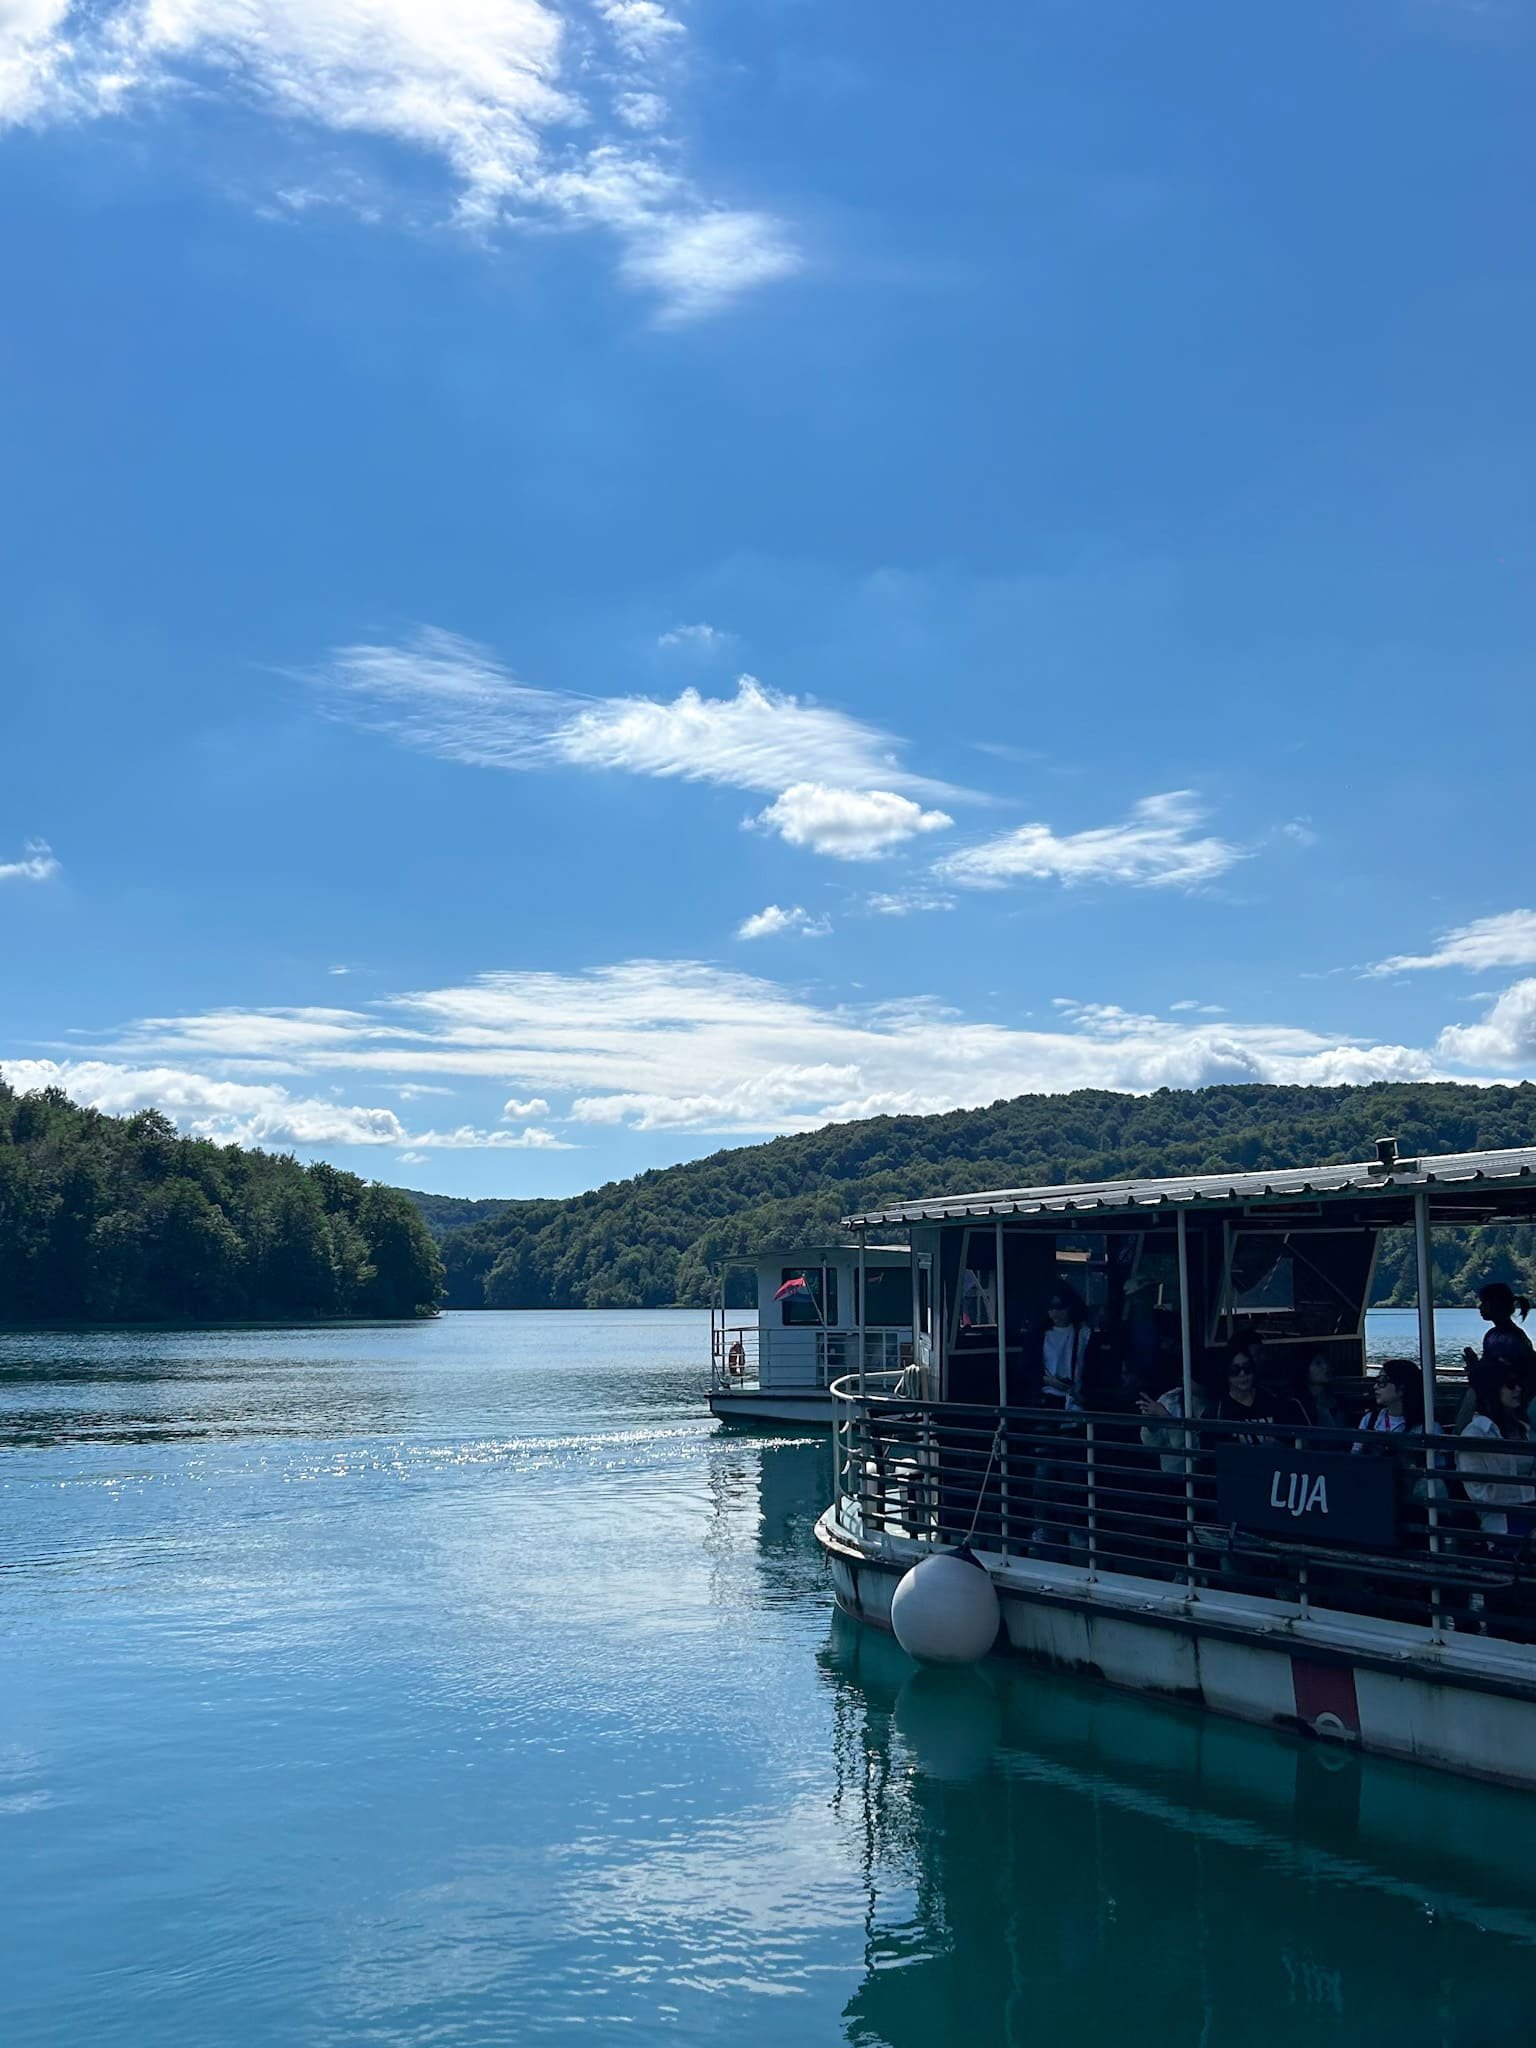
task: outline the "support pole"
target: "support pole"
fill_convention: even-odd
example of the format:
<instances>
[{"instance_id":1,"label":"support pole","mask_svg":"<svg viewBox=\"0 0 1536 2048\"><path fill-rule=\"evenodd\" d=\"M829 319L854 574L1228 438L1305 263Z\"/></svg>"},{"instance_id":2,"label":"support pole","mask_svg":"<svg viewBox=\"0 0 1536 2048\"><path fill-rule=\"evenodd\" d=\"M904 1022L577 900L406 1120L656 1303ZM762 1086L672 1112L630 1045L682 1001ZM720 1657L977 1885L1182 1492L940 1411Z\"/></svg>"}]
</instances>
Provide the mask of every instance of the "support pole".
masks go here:
<instances>
[{"instance_id":1,"label":"support pole","mask_svg":"<svg viewBox=\"0 0 1536 2048\"><path fill-rule=\"evenodd\" d=\"M1414 1216L1420 1361L1425 1419L1424 1459L1427 1501L1428 1544L1432 1554L1437 1554L1441 1548L1435 1474L1434 1430L1436 1391L1436 1353L1431 1231L1428 1190L1418 1190L1414 1197ZM1442 1632L1442 1591L1437 1583L1431 1589L1431 1624L1436 1639Z\"/></svg>"},{"instance_id":2,"label":"support pole","mask_svg":"<svg viewBox=\"0 0 1536 2048\"><path fill-rule=\"evenodd\" d=\"M1435 1417L1436 1374L1435 1359L1436 1351L1431 1238L1428 1192L1421 1190L1414 1195L1414 1217L1417 1276L1419 1346L1426 1424Z\"/></svg>"},{"instance_id":3,"label":"support pole","mask_svg":"<svg viewBox=\"0 0 1536 2048\"><path fill-rule=\"evenodd\" d=\"M1006 1318L1006 1297L1004 1271L1004 1240L1002 1219L996 1222L995 1249L995 1307L998 1336L998 1404L1000 1415L1008 1406ZM1010 1549L1009 1472L1007 1425L1005 1419L1002 1424L1000 1474L1001 1546L1005 1557Z\"/></svg>"},{"instance_id":4,"label":"support pole","mask_svg":"<svg viewBox=\"0 0 1536 2048\"><path fill-rule=\"evenodd\" d=\"M1005 1293L1003 1271L1003 1226L1000 1217L995 1225L995 1310L997 1322L998 1384L999 1391L998 1404L1000 1408L1007 1406L1007 1365L1005 1319Z\"/></svg>"},{"instance_id":5,"label":"support pole","mask_svg":"<svg viewBox=\"0 0 1536 2048\"><path fill-rule=\"evenodd\" d=\"M866 1254L867 1228L860 1225L858 1233L857 1278L858 1308L856 1341L858 1345L858 1392L861 1401L866 1397L866 1335L867 1313L866 1290Z\"/></svg>"},{"instance_id":6,"label":"support pole","mask_svg":"<svg viewBox=\"0 0 1536 2048\"><path fill-rule=\"evenodd\" d=\"M1180 1303L1181 1377L1184 1422L1184 1454L1186 1526L1186 1568L1189 1585L1193 1589L1195 1573L1195 1549L1194 1534L1195 1512L1193 1457L1193 1356L1187 1237L1187 1211L1181 1207L1176 1214L1177 1258Z\"/></svg>"}]
</instances>

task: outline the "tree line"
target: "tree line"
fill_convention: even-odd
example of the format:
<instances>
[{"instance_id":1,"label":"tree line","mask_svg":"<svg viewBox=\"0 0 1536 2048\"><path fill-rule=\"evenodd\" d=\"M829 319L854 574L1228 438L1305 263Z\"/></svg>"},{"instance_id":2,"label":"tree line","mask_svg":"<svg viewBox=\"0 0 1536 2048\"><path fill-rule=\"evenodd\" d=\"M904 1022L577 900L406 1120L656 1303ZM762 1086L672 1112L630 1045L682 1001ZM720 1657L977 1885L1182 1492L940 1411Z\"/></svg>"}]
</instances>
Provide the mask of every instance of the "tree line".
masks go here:
<instances>
[{"instance_id":1,"label":"tree line","mask_svg":"<svg viewBox=\"0 0 1536 2048\"><path fill-rule=\"evenodd\" d=\"M427 1223L406 1194L321 1164L305 1167L292 1157L180 1137L167 1118L152 1110L117 1118L77 1106L57 1089L19 1095L0 1078L0 1322L148 1322L418 1317L434 1311L442 1293L443 1265Z\"/></svg>"},{"instance_id":2,"label":"tree line","mask_svg":"<svg viewBox=\"0 0 1536 2048\"><path fill-rule=\"evenodd\" d=\"M600 1308L706 1304L712 1297L712 1271L723 1257L767 1246L825 1239L849 1211L969 1189L1338 1163L1372 1157L1377 1136L1396 1136L1404 1156L1536 1144L1536 1085L1481 1088L1441 1082L1328 1088L1233 1086L1135 1096L1096 1091L1015 1097L983 1108L931 1116L874 1118L724 1151L561 1200L512 1201L441 1231L448 1306ZM1471 1301L1483 1278L1502 1277L1521 1287L1536 1278L1536 1226L1518 1225L1436 1233L1436 1292L1443 1302ZM1415 1284L1410 1232L1384 1234L1375 1287L1378 1303L1412 1302Z\"/></svg>"}]
</instances>

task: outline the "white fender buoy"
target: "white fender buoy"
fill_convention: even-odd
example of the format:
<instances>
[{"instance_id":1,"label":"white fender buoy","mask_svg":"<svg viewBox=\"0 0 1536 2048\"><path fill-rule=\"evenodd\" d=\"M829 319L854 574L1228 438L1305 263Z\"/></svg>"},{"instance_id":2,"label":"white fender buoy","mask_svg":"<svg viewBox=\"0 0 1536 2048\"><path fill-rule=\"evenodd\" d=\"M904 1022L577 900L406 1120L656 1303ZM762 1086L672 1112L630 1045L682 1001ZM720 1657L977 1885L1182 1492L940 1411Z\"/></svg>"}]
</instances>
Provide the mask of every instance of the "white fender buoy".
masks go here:
<instances>
[{"instance_id":1,"label":"white fender buoy","mask_svg":"<svg viewBox=\"0 0 1536 2048\"><path fill-rule=\"evenodd\" d=\"M985 1657L994 1645L1001 1615L996 1592L988 1573L972 1559L951 1553L936 1553L925 1557L907 1571L897 1586L891 1602L891 1627L904 1652L920 1662L939 1664L972 1664Z\"/></svg>"}]
</instances>

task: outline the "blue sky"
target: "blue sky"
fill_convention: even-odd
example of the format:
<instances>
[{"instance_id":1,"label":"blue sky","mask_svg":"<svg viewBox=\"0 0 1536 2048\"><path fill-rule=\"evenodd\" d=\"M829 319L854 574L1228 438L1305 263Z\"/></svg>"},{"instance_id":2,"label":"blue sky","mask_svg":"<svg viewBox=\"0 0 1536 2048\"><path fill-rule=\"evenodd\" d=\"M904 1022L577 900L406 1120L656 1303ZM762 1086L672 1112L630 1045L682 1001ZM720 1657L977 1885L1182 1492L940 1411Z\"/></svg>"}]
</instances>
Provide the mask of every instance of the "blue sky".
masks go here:
<instances>
[{"instance_id":1,"label":"blue sky","mask_svg":"<svg viewBox=\"0 0 1536 2048\"><path fill-rule=\"evenodd\" d=\"M1536 301L1531 239L1536 25L1513 1L1370 0L1255 8L1120 0L950 9L857 0L596 0L0 0L0 536L5 772L0 790L0 1062L7 1077L396 1180L456 1193L549 1194L832 1117L983 1102L1026 1089L1536 1073L1536 904L1531 807Z\"/></svg>"}]
</instances>

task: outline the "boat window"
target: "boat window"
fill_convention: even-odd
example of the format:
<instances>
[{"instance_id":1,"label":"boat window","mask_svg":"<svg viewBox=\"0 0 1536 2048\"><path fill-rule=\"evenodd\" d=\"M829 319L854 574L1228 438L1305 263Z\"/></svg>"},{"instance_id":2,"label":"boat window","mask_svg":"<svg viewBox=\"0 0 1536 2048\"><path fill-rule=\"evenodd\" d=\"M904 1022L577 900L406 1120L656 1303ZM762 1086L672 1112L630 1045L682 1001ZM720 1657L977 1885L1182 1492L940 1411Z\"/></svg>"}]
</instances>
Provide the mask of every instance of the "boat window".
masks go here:
<instances>
[{"instance_id":1,"label":"boat window","mask_svg":"<svg viewBox=\"0 0 1536 2048\"><path fill-rule=\"evenodd\" d=\"M1267 1340L1298 1343L1337 1337L1355 1337L1361 1334L1375 1256L1375 1231L1368 1229L1336 1230L1314 1226L1288 1230L1232 1230L1228 1239L1224 1280L1211 1336L1225 1342L1249 1323L1256 1323Z\"/></svg>"},{"instance_id":2,"label":"boat window","mask_svg":"<svg viewBox=\"0 0 1536 2048\"><path fill-rule=\"evenodd\" d=\"M1233 1238L1229 1285L1230 1313L1240 1316L1291 1314L1295 1307L1295 1279L1294 1260L1285 1239L1272 1236L1238 1233Z\"/></svg>"},{"instance_id":3,"label":"boat window","mask_svg":"<svg viewBox=\"0 0 1536 2048\"><path fill-rule=\"evenodd\" d=\"M917 1326L920 1334L928 1338L932 1333L932 1268L930 1259L924 1258L919 1262L917 1276Z\"/></svg>"},{"instance_id":4,"label":"boat window","mask_svg":"<svg viewBox=\"0 0 1536 2048\"><path fill-rule=\"evenodd\" d=\"M961 1342L967 1332L995 1331L997 1319L996 1233L994 1229L966 1229L957 1292L951 1313L955 1326L952 1341Z\"/></svg>"},{"instance_id":5,"label":"boat window","mask_svg":"<svg viewBox=\"0 0 1536 2048\"><path fill-rule=\"evenodd\" d=\"M1146 1307L1177 1312L1179 1302L1177 1235L1171 1231L1141 1233L1133 1240L1135 1252L1126 1281L1126 1292L1138 1294Z\"/></svg>"},{"instance_id":6,"label":"boat window","mask_svg":"<svg viewBox=\"0 0 1536 2048\"><path fill-rule=\"evenodd\" d=\"M831 1327L838 1322L837 1269L821 1266L787 1266L782 1269L782 1282L803 1277L809 1289L785 1296L781 1304L783 1325L787 1327Z\"/></svg>"},{"instance_id":7,"label":"boat window","mask_svg":"<svg viewBox=\"0 0 1536 2048\"><path fill-rule=\"evenodd\" d=\"M905 1328L910 1320L912 1308L912 1288L910 1267L903 1265L899 1267L867 1266L865 1270L864 1315L858 1313L858 1275L855 1271L855 1322L873 1328Z\"/></svg>"}]
</instances>

